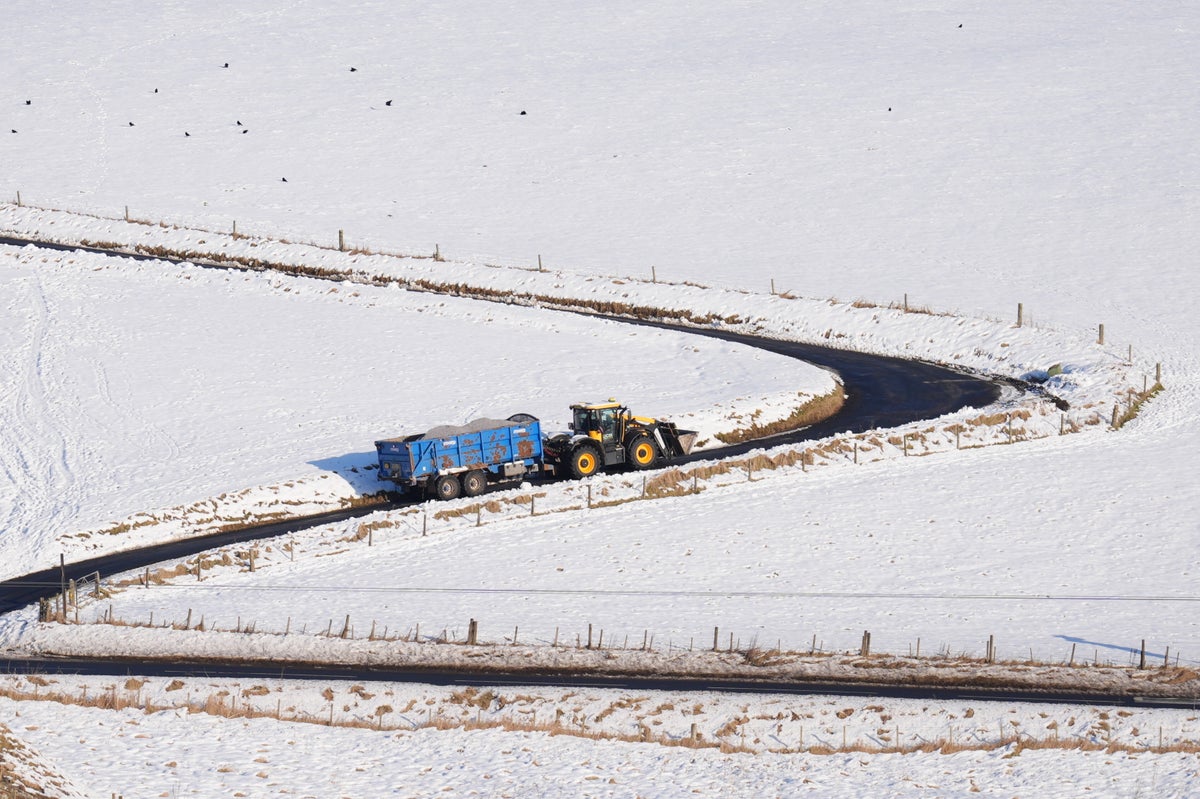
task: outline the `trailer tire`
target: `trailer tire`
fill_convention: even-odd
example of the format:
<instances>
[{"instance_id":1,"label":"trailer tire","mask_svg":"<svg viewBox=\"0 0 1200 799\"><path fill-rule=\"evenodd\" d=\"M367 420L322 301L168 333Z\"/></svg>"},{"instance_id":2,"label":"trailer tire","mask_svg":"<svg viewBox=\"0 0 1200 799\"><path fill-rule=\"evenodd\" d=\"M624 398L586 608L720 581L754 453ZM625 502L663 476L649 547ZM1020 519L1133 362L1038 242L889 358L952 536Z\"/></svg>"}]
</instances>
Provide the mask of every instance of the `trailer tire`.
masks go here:
<instances>
[{"instance_id":1,"label":"trailer tire","mask_svg":"<svg viewBox=\"0 0 1200 799\"><path fill-rule=\"evenodd\" d=\"M601 463L600 452L593 444L580 444L571 451L568 461L568 467L571 474L576 480L591 476L599 470Z\"/></svg>"},{"instance_id":2,"label":"trailer tire","mask_svg":"<svg viewBox=\"0 0 1200 799\"><path fill-rule=\"evenodd\" d=\"M487 486L487 478L486 473L482 470L472 470L463 475L461 479L463 496L472 497L478 496L486 490Z\"/></svg>"},{"instance_id":3,"label":"trailer tire","mask_svg":"<svg viewBox=\"0 0 1200 799\"><path fill-rule=\"evenodd\" d=\"M462 485L456 475L441 475L433 482L433 492L436 497L441 500L451 500L456 499L462 494Z\"/></svg>"},{"instance_id":4,"label":"trailer tire","mask_svg":"<svg viewBox=\"0 0 1200 799\"><path fill-rule=\"evenodd\" d=\"M628 461L635 470L645 470L653 467L660 457L660 448L651 436L643 433L631 439L627 447Z\"/></svg>"}]
</instances>

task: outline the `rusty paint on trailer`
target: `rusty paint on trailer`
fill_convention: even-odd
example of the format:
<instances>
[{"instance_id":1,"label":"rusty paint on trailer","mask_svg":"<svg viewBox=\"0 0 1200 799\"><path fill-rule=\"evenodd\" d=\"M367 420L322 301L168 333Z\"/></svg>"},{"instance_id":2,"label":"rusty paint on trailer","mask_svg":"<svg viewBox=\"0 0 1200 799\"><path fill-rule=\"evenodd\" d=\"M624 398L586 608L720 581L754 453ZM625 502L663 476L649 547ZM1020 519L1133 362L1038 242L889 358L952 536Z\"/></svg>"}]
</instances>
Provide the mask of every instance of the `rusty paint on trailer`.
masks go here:
<instances>
[{"instance_id":1,"label":"rusty paint on trailer","mask_svg":"<svg viewBox=\"0 0 1200 799\"><path fill-rule=\"evenodd\" d=\"M529 458L533 457L534 451L533 442L527 438L519 440L517 448L519 457L524 458Z\"/></svg>"}]
</instances>

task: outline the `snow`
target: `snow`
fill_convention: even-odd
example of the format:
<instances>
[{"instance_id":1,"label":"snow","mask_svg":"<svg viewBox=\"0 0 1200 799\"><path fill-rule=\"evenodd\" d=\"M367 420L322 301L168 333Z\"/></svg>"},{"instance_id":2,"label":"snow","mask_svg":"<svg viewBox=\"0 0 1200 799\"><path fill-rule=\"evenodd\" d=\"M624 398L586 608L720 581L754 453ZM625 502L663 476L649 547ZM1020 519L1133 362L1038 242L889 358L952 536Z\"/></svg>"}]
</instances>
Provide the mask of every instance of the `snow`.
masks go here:
<instances>
[{"instance_id":1,"label":"snow","mask_svg":"<svg viewBox=\"0 0 1200 799\"><path fill-rule=\"evenodd\" d=\"M61 550L74 559L99 547L130 546L129 537L84 531L138 512L299 479L342 498L356 492L339 473L372 464L375 440L496 411L529 412L547 420L548 429L565 429L571 400L590 395L623 396L632 406L698 423L708 436L739 426L731 417L757 410L784 417L807 396L830 392L831 375L801 362L726 343L533 310L515 309L503 313L471 301L319 284L292 278L118 262L92 253L58 257L6 248L0 254L0 278L7 287L3 334L15 343L6 352L0 391L12 399L4 411L4 483L0 485L0 520L20 538L9 547L3 569L11 576L51 565ZM660 383L644 372L611 375L595 357L597 338L643 363L669 367L673 379ZM430 403L430 380L437 380L439 399ZM273 497L286 505L314 497ZM530 397L530 378L540 389ZM241 513L222 507L233 520Z\"/></svg>"},{"instance_id":2,"label":"snow","mask_svg":"<svg viewBox=\"0 0 1200 799\"><path fill-rule=\"evenodd\" d=\"M383 518L368 547L353 524L301 535L294 562L274 543L254 574L216 567L199 586L124 591L110 600L118 617L246 616L263 628L327 624L330 615L441 631L478 617L487 641L518 627L530 643L601 626L613 635L705 640L715 626L744 640L848 650L870 629L875 651L978 653L993 633L1003 657L1092 658L1124 664L1143 638L1152 653L1195 664L1200 647L1193 609L1200 399L1193 255L1200 247L1196 9L1186 5L709 4L668 7L461 4L396 10L370 0L338 8L270 0L189 7L110 4L104 14L15 0L4 11L15 38L0 66L0 195L25 204L0 206L2 231L239 255L410 280L461 281L518 299L507 307L385 288L0 248L0 523L4 574L207 529L234 517L334 506L367 489L371 440L492 414L527 412L553 420L570 402L616 395L640 411L711 429L760 408L785 417L798 391L819 391L828 378L761 352L531 308L527 294L590 302L632 302L739 319L769 334L1025 377L1064 368L1049 384L1085 432L1058 437L1059 411L1026 396L989 411L1030 411L1020 428L1038 440L958 451L947 428L968 416L933 421L915 459L885 443L858 464L831 452L814 468L713 476L698 494L584 510L583 486L537 489L538 516L508 493L499 509L435 519L423 538L416 515ZM151 732L108 738L133 712L7 701L0 719L91 796L174 779L204 794L293 790L323 795L452 791L488 795L879 794L1187 795L1197 779L1194 754L1004 750L934 754L743 755L501 730L417 730L381 750L385 733L163 712L135 718ZM1167 388L1118 432L1103 430L1113 404L1159 365ZM6 641L46 642L72 629L34 625L26 611L3 623ZM596 345L617 346L671 372L607 369ZM538 391L507 391L513 366L537 352ZM635 479L596 480L597 498L638 499ZM453 391L413 380L451 362ZM306 590L284 598L261 590L283 576ZM1173 723L1163 711L1139 711L1143 732ZM406 589L378 596L345 589L366 584ZM972 443L1005 444L1002 434L980 429ZM948 317L889 310L905 301ZM262 746L281 766L246 762Z\"/></svg>"},{"instance_id":3,"label":"snow","mask_svg":"<svg viewBox=\"0 0 1200 799\"><path fill-rule=\"evenodd\" d=\"M130 792L133 785L153 795L210 796L241 790L255 796L418 796L436 792L559 797L565 785L582 796L791 795L798 791L823 797L1010 795L1036 784L1039 796L1124 796L1151 791L1184 796L1197 776L1195 755L1145 750L1196 736L1196 714L1185 711L1117 711L1113 709L950 703L933 712L915 701L761 695L748 715L744 698L700 692L628 696L594 688L567 692L520 688L438 688L407 684L330 682L320 688L285 680L252 683L223 680L116 680L101 678L23 679L9 677L0 692L25 696L24 702L0 697L2 712L17 717L23 735L41 755L64 763L64 776L78 785L85 780L94 795ZM85 697L97 704L149 703L153 710L86 707ZM866 750L821 755L820 748L837 746L843 739ZM944 742L964 748L949 754L911 749ZM643 734L676 742L673 746L638 742ZM1061 742L1070 748L1034 749L1034 741ZM1112 753L1078 748L1111 743L1119 745ZM871 753L906 744L905 753Z\"/></svg>"}]
</instances>

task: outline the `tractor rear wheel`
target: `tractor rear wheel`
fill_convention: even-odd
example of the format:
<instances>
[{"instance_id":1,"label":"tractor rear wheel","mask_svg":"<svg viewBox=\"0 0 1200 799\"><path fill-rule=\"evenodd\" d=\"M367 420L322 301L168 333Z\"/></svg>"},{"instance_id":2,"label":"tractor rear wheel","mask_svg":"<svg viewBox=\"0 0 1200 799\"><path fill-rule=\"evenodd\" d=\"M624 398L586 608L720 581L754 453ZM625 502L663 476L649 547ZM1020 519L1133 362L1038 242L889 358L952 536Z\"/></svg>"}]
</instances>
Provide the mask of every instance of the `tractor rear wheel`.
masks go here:
<instances>
[{"instance_id":1,"label":"tractor rear wheel","mask_svg":"<svg viewBox=\"0 0 1200 799\"><path fill-rule=\"evenodd\" d=\"M463 475L461 479L463 494L468 497L474 497L483 493L487 486L487 480L486 473L482 470L472 470Z\"/></svg>"},{"instance_id":2,"label":"tractor rear wheel","mask_svg":"<svg viewBox=\"0 0 1200 799\"><path fill-rule=\"evenodd\" d=\"M597 472L601 465L600 454L595 445L583 444L576 447L569 456L568 467L574 479L580 479L591 476Z\"/></svg>"},{"instance_id":3,"label":"tractor rear wheel","mask_svg":"<svg viewBox=\"0 0 1200 799\"><path fill-rule=\"evenodd\" d=\"M435 480L433 486L433 492L436 497L441 500L453 500L460 496L462 490L462 486L457 476L453 475L442 475Z\"/></svg>"},{"instance_id":4,"label":"tractor rear wheel","mask_svg":"<svg viewBox=\"0 0 1200 799\"><path fill-rule=\"evenodd\" d=\"M627 447L628 460L634 469L639 470L650 469L659 459L660 451L658 445L651 436L643 433L637 436L630 441Z\"/></svg>"}]
</instances>

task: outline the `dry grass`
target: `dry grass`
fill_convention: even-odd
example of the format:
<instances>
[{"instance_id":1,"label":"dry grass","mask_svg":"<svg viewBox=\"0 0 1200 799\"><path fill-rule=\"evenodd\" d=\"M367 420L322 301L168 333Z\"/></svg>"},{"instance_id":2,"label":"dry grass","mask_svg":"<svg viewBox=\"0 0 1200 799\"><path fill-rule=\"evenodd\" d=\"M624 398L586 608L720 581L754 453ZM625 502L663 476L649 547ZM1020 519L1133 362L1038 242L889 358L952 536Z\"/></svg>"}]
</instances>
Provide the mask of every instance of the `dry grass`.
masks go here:
<instances>
[{"instance_id":1,"label":"dry grass","mask_svg":"<svg viewBox=\"0 0 1200 799\"><path fill-rule=\"evenodd\" d=\"M518 709L501 718L464 715L451 716L432 706L424 714L423 723L405 719L398 723L384 723L384 717L397 715L392 705L381 704L370 713L373 718L337 718L333 689L326 689L323 695L332 710L318 715L297 712L294 708L257 708L245 700L268 693L261 685L242 691L240 704L237 697L223 690L198 699L165 705L139 700L139 691L121 690L115 685L91 695L55 691L35 693L11 687L0 688L0 695L16 700L33 700L104 709L138 708L149 714L173 708L231 719L264 718L285 722L386 731L409 730L416 728L443 730L494 730L567 736L597 741L616 741L756 754L764 749L781 754L835 755L852 753L868 755L885 754L988 752L1007 748L1006 757L1016 757L1026 751L1054 750L1136 754L1165 753L1200 754L1200 741L1185 740L1159 746L1119 743L1106 739L1103 718L1094 727L1099 735L1059 737L1056 725L1047 726L1048 737L1038 738L1014 727L989 740L945 738L927 740L903 735L896 726L881 726L875 732L878 743L855 740L840 746L757 747L744 744L743 729L751 720L746 712L728 719L709 736L697 730L696 736L655 732L645 719L674 707L663 703L638 717L636 733L594 728L618 710L639 713L648 697L629 697L614 703L589 720L585 717L564 721L564 712L555 712L551 720L538 721L536 712ZM456 706L494 713L511 704L502 695L467 687L452 694L448 701ZM14 743L0 725L0 757ZM417 710L415 698L399 712L402 717ZM841 720L854 712L848 709L835 714ZM881 715L884 725L891 718ZM350 691L362 697L365 691Z\"/></svg>"},{"instance_id":2,"label":"dry grass","mask_svg":"<svg viewBox=\"0 0 1200 799\"><path fill-rule=\"evenodd\" d=\"M791 413L788 417L774 422L762 424L753 423L746 427L723 433L717 433L714 437L726 444L734 444L788 432L823 421L840 411L845 401L844 388L839 382L831 393L810 399Z\"/></svg>"},{"instance_id":3,"label":"dry grass","mask_svg":"<svg viewBox=\"0 0 1200 799\"><path fill-rule=\"evenodd\" d=\"M46 799L46 790L55 779L49 775L40 775L41 781L31 773L37 770L30 762L32 754L24 744L4 724L0 724L0 799Z\"/></svg>"},{"instance_id":4,"label":"dry grass","mask_svg":"<svg viewBox=\"0 0 1200 799\"><path fill-rule=\"evenodd\" d=\"M1125 410L1117 415L1114 429L1119 429L1138 416L1143 405L1159 393L1165 389L1161 383L1157 383L1145 391L1138 391L1131 389L1125 394Z\"/></svg>"}]
</instances>

